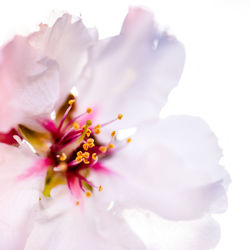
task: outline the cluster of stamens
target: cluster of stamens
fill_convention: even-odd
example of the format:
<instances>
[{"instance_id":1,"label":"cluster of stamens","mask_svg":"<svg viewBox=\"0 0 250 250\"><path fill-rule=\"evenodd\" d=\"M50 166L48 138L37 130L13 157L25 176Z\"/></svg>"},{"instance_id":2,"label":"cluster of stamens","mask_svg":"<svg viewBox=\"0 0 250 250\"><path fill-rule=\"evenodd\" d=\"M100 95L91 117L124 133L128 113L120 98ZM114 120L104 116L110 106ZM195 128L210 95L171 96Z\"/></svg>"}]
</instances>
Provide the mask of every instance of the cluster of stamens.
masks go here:
<instances>
[{"instance_id":1,"label":"cluster of stamens","mask_svg":"<svg viewBox=\"0 0 250 250\"><path fill-rule=\"evenodd\" d=\"M116 149L115 141L116 131L112 131L109 143L105 144L101 144L98 139L98 135L102 132L102 128L114 122L123 118L123 114L119 114L116 118L108 122L94 126L92 124L92 120L86 120L83 124L82 118L92 112L92 108L87 108L87 111L73 119L69 119L66 125L64 124L71 109L75 102L74 98L68 101L68 106L58 126L54 129L48 129L49 126L46 127L52 135L54 142L50 149L49 157L53 159L53 174L55 175L58 173L66 178L69 188L73 179L76 178L79 182L80 187L87 197L91 197L93 189L103 190L102 186L97 187L87 179L91 169L96 167L98 165L100 168L100 164L95 164L100 160L113 154ZM128 138L126 142L129 143L132 138Z\"/></svg>"}]
</instances>

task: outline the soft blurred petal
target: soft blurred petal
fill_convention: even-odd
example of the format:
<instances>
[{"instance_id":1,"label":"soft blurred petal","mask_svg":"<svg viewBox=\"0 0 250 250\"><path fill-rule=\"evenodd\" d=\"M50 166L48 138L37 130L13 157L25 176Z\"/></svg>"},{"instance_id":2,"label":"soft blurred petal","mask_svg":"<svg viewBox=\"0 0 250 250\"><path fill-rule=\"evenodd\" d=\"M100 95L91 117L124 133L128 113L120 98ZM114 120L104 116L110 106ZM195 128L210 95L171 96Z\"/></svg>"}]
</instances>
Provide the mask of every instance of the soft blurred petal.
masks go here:
<instances>
[{"instance_id":1,"label":"soft blurred petal","mask_svg":"<svg viewBox=\"0 0 250 250\"><path fill-rule=\"evenodd\" d=\"M199 218L207 213L221 212L225 210L227 206L226 192L225 189L229 180L228 176L224 169L218 164L221 156L221 151L217 143L217 139L207 126L201 119L197 118L181 116L177 116L163 120L149 129L142 130L131 145L118 156L112 160L107 161L106 165L121 176L110 175L96 180L94 182L104 186L104 194L103 199L117 200L131 207L141 207L152 210L165 218L174 220Z\"/></svg>"},{"instance_id":2,"label":"soft blurred petal","mask_svg":"<svg viewBox=\"0 0 250 250\"><path fill-rule=\"evenodd\" d=\"M37 48L45 54L48 57L56 61L59 67L60 77L60 101L62 102L66 97L69 93L71 89L77 81L80 81L79 77L81 76L82 71L83 71L88 59L88 50L95 40L97 36L93 30L89 30L85 27L80 18L77 20L68 14L64 14L62 17L57 19L55 23L52 27L42 24L40 26L40 31L30 35L29 40L33 47Z\"/></svg>"},{"instance_id":3,"label":"soft blurred petal","mask_svg":"<svg viewBox=\"0 0 250 250\"><path fill-rule=\"evenodd\" d=\"M59 96L59 77L58 66L56 62L46 57L37 50L32 47L29 43L28 38L17 36L3 48L1 52L0 71L0 86L1 90L0 95L0 103L2 107L0 111L0 120L1 118L0 130L6 131L17 124L32 116L41 115L51 112Z\"/></svg>"},{"instance_id":4,"label":"soft blurred petal","mask_svg":"<svg viewBox=\"0 0 250 250\"><path fill-rule=\"evenodd\" d=\"M130 10L124 22L120 35L104 40L99 41L93 48L89 66L88 75L86 80L89 84L84 84L82 89L80 84L79 86L81 99L80 106L82 108L90 105L98 108L99 112L98 116L100 120L114 117L119 113L124 113L123 125L134 125L144 120L151 118L157 118L161 107L165 104L168 94L177 84L179 80L183 69L184 61L184 49L181 43L164 31L160 32L155 24L153 14L143 9L135 8Z\"/></svg>"},{"instance_id":5,"label":"soft blurred petal","mask_svg":"<svg viewBox=\"0 0 250 250\"><path fill-rule=\"evenodd\" d=\"M17 148L9 146L4 144L0 144L0 166L1 170L0 181L0 189L2 190L0 194L0 226L1 234L0 249L5 249L16 250L23 249L27 238L31 230L38 207L38 202L42 183L40 179L29 179L22 181L17 180L17 176L28 167L32 164L34 159L27 154L25 154Z\"/></svg>"}]
</instances>

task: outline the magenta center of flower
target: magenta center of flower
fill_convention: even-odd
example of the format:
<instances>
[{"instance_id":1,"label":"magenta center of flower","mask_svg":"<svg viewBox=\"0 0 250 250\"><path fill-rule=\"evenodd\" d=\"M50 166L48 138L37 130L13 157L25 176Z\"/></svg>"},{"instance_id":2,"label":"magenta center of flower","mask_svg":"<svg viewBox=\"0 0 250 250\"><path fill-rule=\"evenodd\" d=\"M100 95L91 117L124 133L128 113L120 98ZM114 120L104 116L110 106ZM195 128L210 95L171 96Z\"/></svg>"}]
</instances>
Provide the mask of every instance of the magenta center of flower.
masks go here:
<instances>
[{"instance_id":1,"label":"magenta center of flower","mask_svg":"<svg viewBox=\"0 0 250 250\"><path fill-rule=\"evenodd\" d=\"M73 118L71 116L75 103L75 99L70 99L66 104L63 114L60 119L56 121L48 119L41 121L42 126L48 131L45 147L46 149L44 153L39 153L40 147L36 146L41 144L39 140L36 140L36 132L30 130L26 127L22 125L19 126L19 130L23 137L25 139L38 149L37 151L43 158L43 163L46 167L47 173L43 193L45 196L49 196L52 189L58 185L67 184L73 195L78 199L84 191L87 197L90 197L95 190L102 191L104 186L100 185L97 186L89 180L90 173L93 171L103 171L107 173L111 171L102 165L102 160L113 155L120 147L116 145L116 131L110 132L110 137L107 143L100 143L98 136L102 131L103 128L116 121L122 119L122 115L118 114L116 118L102 124L94 124L90 118L93 109L89 108L84 113ZM125 142L129 143L132 139L128 138ZM38 133L40 138L42 135Z\"/></svg>"}]
</instances>

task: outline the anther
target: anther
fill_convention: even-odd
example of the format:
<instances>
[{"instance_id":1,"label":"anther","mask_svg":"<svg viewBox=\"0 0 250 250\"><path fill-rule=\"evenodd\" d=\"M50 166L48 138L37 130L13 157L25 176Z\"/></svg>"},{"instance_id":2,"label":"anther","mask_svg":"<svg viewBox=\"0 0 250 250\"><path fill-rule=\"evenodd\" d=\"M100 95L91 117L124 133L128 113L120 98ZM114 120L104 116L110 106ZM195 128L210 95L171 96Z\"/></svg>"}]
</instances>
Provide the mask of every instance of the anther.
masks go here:
<instances>
[{"instance_id":1,"label":"anther","mask_svg":"<svg viewBox=\"0 0 250 250\"><path fill-rule=\"evenodd\" d=\"M101 132L100 128L94 128L94 133L96 134L100 134Z\"/></svg>"},{"instance_id":2,"label":"anther","mask_svg":"<svg viewBox=\"0 0 250 250\"><path fill-rule=\"evenodd\" d=\"M89 164L90 162L86 159L84 157L83 161L85 164Z\"/></svg>"},{"instance_id":3,"label":"anther","mask_svg":"<svg viewBox=\"0 0 250 250\"><path fill-rule=\"evenodd\" d=\"M125 141L128 143L130 143L132 139L130 138L129 138Z\"/></svg>"},{"instance_id":4,"label":"anther","mask_svg":"<svg viewBox=\"0 0 250 250\"><path fill-rule=\"evenodd\" d=\"M83 157L83 152L82 151L78 151L77 154L78 157Z\"/></svg>"},{"instance_id":5,"label":"anther","mask_svg":"<svg viewBox=\"0 0 250 250\"><path fill-rule=\"evenodd\" d=\"M112 131L111 136L114 137L116 133L116 131Z\"/></svg>"},{"instance_id":6,"label":"anther","mask_svg":"<svg viewBox=\"0 0 250 250\"><path fill-rule=\"evenodd\" d=\"M82 156L77 156L75 160L79 163L82 161Z\"/></svg>"},{"instance_id":7,"label":"anther","mask_svg":"<svg viewBox=\"0 0 250 250\"><path fill-rule=\"evenodd\" d=\"M68 103L71 107L75 102L75 100L74 99L70 99L68 102Z\"/></svg>"},{"instance_id":8,"label":"anther","mask_svg":"<svg viewBox=\"0 0 250 250\"><path fill-rule=\"evenodd\" d=\"M99 149L102 153L105 153L107 151L107 147L104 146L100 146Z\"/></svg>"},{"instance_id":9,"label":"anther","mask_svg":"<svg viewBox=\"0 0 250 250\"><path fill-rule=\"evenodd\" d=\"M92 111L92 109L91 108L87 108L86 112L90 114Z\"/></svg>"},{"instance_id":10,"label":"anther","mask_svg":"<svg viewBox=\"0 0 250 250\"><path fill-rule=\"evenodd\" d=\"M86 152L88 150L89 146L86 142L84 145L83 143L83 148Z\"/></svg>"},{"instance_id":11,"label":"anther","mask_svg":"<svg viewBox=\"0 0 250 250\"><path fill-rule=\"evenodd\" d=\"M108 146L109 149L111 149L115 148L115 145L112 143L111 142Z\"/></svg>"},{"instance_id":12,"label":"anther","mask_svg":"<svg viewBox=\"0 0 250 250\"><path fill-rule=\"evenodd\" d=\"M59 159L61 160L59 161L65 161L67 159L67 155L64 153L62 153Z\"/></svg>"},{"instance_id":13,"label":"anther","mask_svg":"<svg viewBox=\"0 0 250 250\"><path fill-rule=\"evenodd\" d=\"M123 117L123 115L122 114L118 114L117 119L121 120Z\"/></svg>"},{"instance_id":14,"label":"anther","mask_svg":"<svg viewBox=\"0 0 250 250\"><path fill-rule=\"evenodd\" d=\"M92 196L92 193L90 191L86 191L86 197L88 197L88 198Z\"/></svg>"},{"instance_id":15,"label":"anther","mask_svg":"<svg viewBox=\"0 0 250 250\"><path fill-rule=\"evenodd\" d=\"M83 158L88 159L90 155L90 153L88 152L84 152L83 156L82 154Z\"/></svg>"},{"instance_id":16,"label":"anther","mask_svg":"<svg viewBox=\"0 0 250 250\"><path fill-rule=\"evenodd\" d=\"M95 160L97 160L97 154L95 153L92 154L92 159Z\"/></svg>"},{"instance_id":17,"label":"anther","mask_svg":"<svg viewBox=\"0 0 250 250\"><path fill-rule=\"evenodd\" d=\"M79 206L80 205L80 201L76 201L76 205Z\"/></svg>"},{"instance_id":18,"label":"anther","mask_svg":"<svg viewBox=\"0 0 250 250\"><path fill-rule=\"evenodd\" d=\"M100 184L99 189L100 192L103 191L103 186L101 185Z\"/></svg>"}]
</instances>

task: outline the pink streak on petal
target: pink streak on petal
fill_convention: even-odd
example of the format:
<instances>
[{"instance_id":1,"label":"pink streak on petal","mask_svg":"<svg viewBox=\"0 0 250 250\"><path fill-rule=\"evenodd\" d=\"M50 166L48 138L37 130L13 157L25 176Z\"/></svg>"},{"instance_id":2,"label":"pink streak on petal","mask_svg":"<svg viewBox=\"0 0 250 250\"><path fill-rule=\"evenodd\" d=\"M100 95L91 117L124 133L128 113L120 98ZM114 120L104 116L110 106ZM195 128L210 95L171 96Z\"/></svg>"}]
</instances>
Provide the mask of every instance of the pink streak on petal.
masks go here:
<instances>
[{"instance_id":1,"label":"pink streak on petal","mask_svg":"<svg viewBox=\"0 0 250 250\"><path fill-rule=\"evenodd\" d=\"M82 191L81 187L79 183L79 179L75 176L73 175L69 175L68 174L67 179L68 186L73 195L76 199L80 199L81 197Z\"/></svg>"},{"instance_id":2,"label":"pink streak on petal","mask_svg":"<svg viewBox=\"0 0 250 250\"><path fill-rule=\"evenodd\" d=\"M112 170L111 170L104 166L99 162L98 162L90 168L93 169L91 170L98 172L100 172L107 175L116 175L118 176L119 174Z\"/></svg>"},{"instance_id":3,"label":"pink streak on petal","mask_svg":"<svg viewBox=\"0 0 250 250\"><path fill-rule=\"evenodd\" d=\"M45 159L40 159L36 161L34 165L26 170L27 171L19 176L18 175L18 180L22 180L27 178L31 176L38 175L42 174L43 173L47 170L48 166L50 166L52 162L51 163L51 159L47 158L43 158Z\"/></svg>"}]
</instances>

